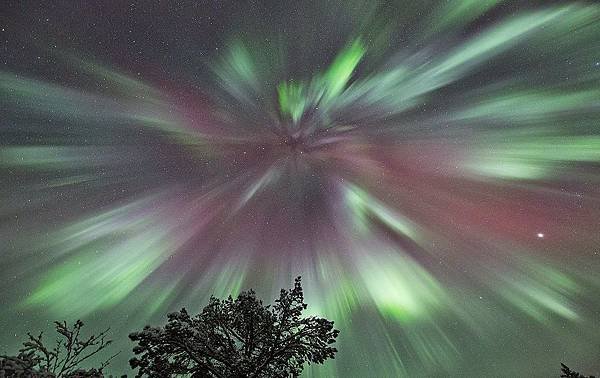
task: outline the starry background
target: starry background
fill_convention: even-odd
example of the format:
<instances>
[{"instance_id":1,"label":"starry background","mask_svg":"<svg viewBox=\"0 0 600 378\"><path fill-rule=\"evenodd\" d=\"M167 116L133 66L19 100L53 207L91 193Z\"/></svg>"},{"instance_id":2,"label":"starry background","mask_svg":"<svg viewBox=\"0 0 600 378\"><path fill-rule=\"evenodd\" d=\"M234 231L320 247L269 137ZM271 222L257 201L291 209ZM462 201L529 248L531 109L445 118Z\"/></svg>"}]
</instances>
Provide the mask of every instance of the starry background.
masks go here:
<instances>
[{"instance_id":1,"label":"starry background","mask_svg":"<svg viewBox=\"0 0 600 378\"><path fill-rule=\"evenodd\" d=\"M593 375L600 371L600 5L584 1L552 2L473 0L372 2L331 0L327 1L52 2L2 1L0 16L0 352L14 353L27 331L50 330L51 321L83 319L89 332L111 327L115 350L122 350L108 372L132 374L127 365L132 346L124 335L147 324L161 324L167 313L185 306L192 311L200 310L210 295L225 296L252 287L268 301L302 274L310 312L334 320L341 331L338 357L321 367L306 369L306 376L331 377L558 376L559 362Z\"/></svg>"}]
</instances>

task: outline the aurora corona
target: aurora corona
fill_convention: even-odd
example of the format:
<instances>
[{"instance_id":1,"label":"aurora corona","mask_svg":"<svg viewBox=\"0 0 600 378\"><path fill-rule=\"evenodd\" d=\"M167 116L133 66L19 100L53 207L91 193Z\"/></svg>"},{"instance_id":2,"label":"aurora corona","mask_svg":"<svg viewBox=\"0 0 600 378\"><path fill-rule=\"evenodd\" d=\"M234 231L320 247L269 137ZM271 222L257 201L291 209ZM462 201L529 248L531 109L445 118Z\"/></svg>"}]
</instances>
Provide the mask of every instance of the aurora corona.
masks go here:
<instances>
[{"instance_id":1,"label":"aurora corona","mask_svg":"<svg viewBox=\"0 0 600 378\"><path fill-rule=\"evenodd\" d=\"M0 352L16 349L26 331L47 327L46 321L80 319L121 336L184 306L195 312L213 295L223 297L250 288L269 300L301 274L310 311L333 320L340 331L336 360L305 372L314 377L555 376L562 360L598 375L600 328L600 25L600 5L583 1L555 2L541 7L528 1L476 0L369 2L336 0L325 2L219 2L149 5L92 5L86 10L68 2L56 6L3 4L0 18L6 47L0 71L0 244L2 293L0 315ZM115 375L125 370L130 344L115 337L120 354L113 367Z\"/></svg>"}]
</instances>

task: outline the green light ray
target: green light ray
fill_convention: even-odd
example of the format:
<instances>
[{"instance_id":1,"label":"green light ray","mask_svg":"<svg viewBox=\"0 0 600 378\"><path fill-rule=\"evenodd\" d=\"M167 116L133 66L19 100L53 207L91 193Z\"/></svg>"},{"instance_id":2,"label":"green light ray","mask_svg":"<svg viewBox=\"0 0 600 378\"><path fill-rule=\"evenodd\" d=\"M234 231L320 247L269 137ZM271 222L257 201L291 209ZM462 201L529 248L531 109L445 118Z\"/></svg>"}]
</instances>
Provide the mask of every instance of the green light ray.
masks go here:
<instances>
[{"instance_id":1,"label":"green light ray","mask_svg":"<svg viewBox=\"0 0 600 378\"><path fill-rule=\"evenodd\" d=\"M503 2L505 0L450 0L443 3L443 4L435 13L435 15L432 19L429 32L426 33L430 35L433 33L439 33L448 28L459 26L464 26L478 18L486 12Z\"/></svg>"},{"instance_id":2,"label":"green light ray","mask_svg":"<svg viewBox=\"0 0 600 378\"><path fill-rule=\"evenodd\" d=\"M355 224L360 231L364 232L368 231L370 223L367 216L374 216L401 235L407 236L412 240L418 241L421 238L418 226L413 222L394 211L390 209L363 190L353 185L347 185L345 188L345 196L346 202L352 213Z\"/></svg>"},{"instance_id":3,"label":"green light ray","mask_svg":"<svg viewBox=\"0 0 600 378\"><path fill-rule=\"evenodd\" d=\"M81 221L63 229L49 239L54 241L46 246L59 251L49 270L41 276L37 287L23 303L28 308L44 306L56 316L82 316L118 305L126 298L174 252L186 240L177 238L179 223L172 223L168 226L164 221L164 214L159 210L147 212L143 208L155 197L148 197Z\"/></svg>"}]
</instances>

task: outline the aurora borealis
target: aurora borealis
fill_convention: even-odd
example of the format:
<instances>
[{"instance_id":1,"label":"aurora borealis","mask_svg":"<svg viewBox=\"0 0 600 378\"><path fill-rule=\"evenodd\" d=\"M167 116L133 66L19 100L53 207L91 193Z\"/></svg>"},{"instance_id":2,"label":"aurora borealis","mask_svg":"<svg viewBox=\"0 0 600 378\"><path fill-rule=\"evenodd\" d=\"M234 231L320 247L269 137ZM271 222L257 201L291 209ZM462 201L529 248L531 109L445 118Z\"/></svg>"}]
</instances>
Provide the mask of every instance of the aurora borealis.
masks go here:
<instances>
[{"instance_id":1,"label":"aurora borealis","mask_svg":"<svg viewBox=\"0 0 600 378\"><path fill-rule=\"evenodd\" d=\"M268 302L302 274L309 311L333 320L340 331L336 360L306 370L305 377L558 377L560 361L591 375L600 373L600 4L589 1L552 2L475 0L369 2L334 1L62 2L51 4L11 1L0 4L0 283L0 353L15 351L28 330L49 329L51 321L83 319L92 330L111 327L115 350L122 350L110 373L131 373L127 366L131 345L124 335L147 324L163 323L167 313L184 307L197 312L212 294L223 297L252 287Z\"/></svg>"}]
</instances>

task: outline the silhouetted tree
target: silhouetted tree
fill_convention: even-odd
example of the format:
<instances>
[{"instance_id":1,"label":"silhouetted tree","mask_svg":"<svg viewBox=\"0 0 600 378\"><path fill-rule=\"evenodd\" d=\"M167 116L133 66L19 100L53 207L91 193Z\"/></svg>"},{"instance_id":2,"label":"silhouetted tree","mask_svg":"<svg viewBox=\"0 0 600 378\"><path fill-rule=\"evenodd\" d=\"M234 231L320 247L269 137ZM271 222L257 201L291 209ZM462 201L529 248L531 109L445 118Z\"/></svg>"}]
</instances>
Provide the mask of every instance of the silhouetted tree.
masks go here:
<instances>
[{"instance_id":1,"label":"silhouetted tree","mask_svg":"<svg viewBox=\"0 0 600 378\"><path fill-rule=\"evenodd\" d=\"M79 320L74 323L72 328L68 327L66 322L55 322L56 331L60 336L56 341L53 347L45 346L41 331L37 337L28 332L28 340L24 342L17 356L0 356L0 377L26 377L81 378L86 377L90 378L103 377L102 371L116 355L116 354L101 363L99 367L86 370L79 367L81 363L96 355L111 344L111 340L106 339L108 329L96 335L92 335L82 339L81 330L84 324Z\"/></svg>"},{"instance_id":2,"label":"silhouetted tree","mask_svg":"<svg viewBox=\"0 0 600 378\"><path fill-rule=\"evenodd\" d=\"M566 364L561 363L561 378L595 378L595 376L585 376L577 372L569 370L571 369L565 365Z\"/></svg>"},{"instance_id":3,"label":"silhouetted tree","mask_svg":"<svg viewBox=\"0 0 600 378\"><path fill-rule=\"evenodd\" d=\"M340 331L333 329L333 321L313 316L302 318L302 311L308 308L304 301L300 278L298 277L292 290L281 290L279 298L273 306L264 306L252 290L242 293L234 300L231 296L223 301L212 296L208 305L197 316L190 316L185 309L168 315L168 323L163 327L145 327L143 331L130 334L130 338L135 342L134 353L139 356L130 360L131 367L139 370L137 376L169 377L175 374L189 374L193 377L299 377L305 362L319 364L334 356L337 351L332 345Z\"/></svg>"}]
</instances>

